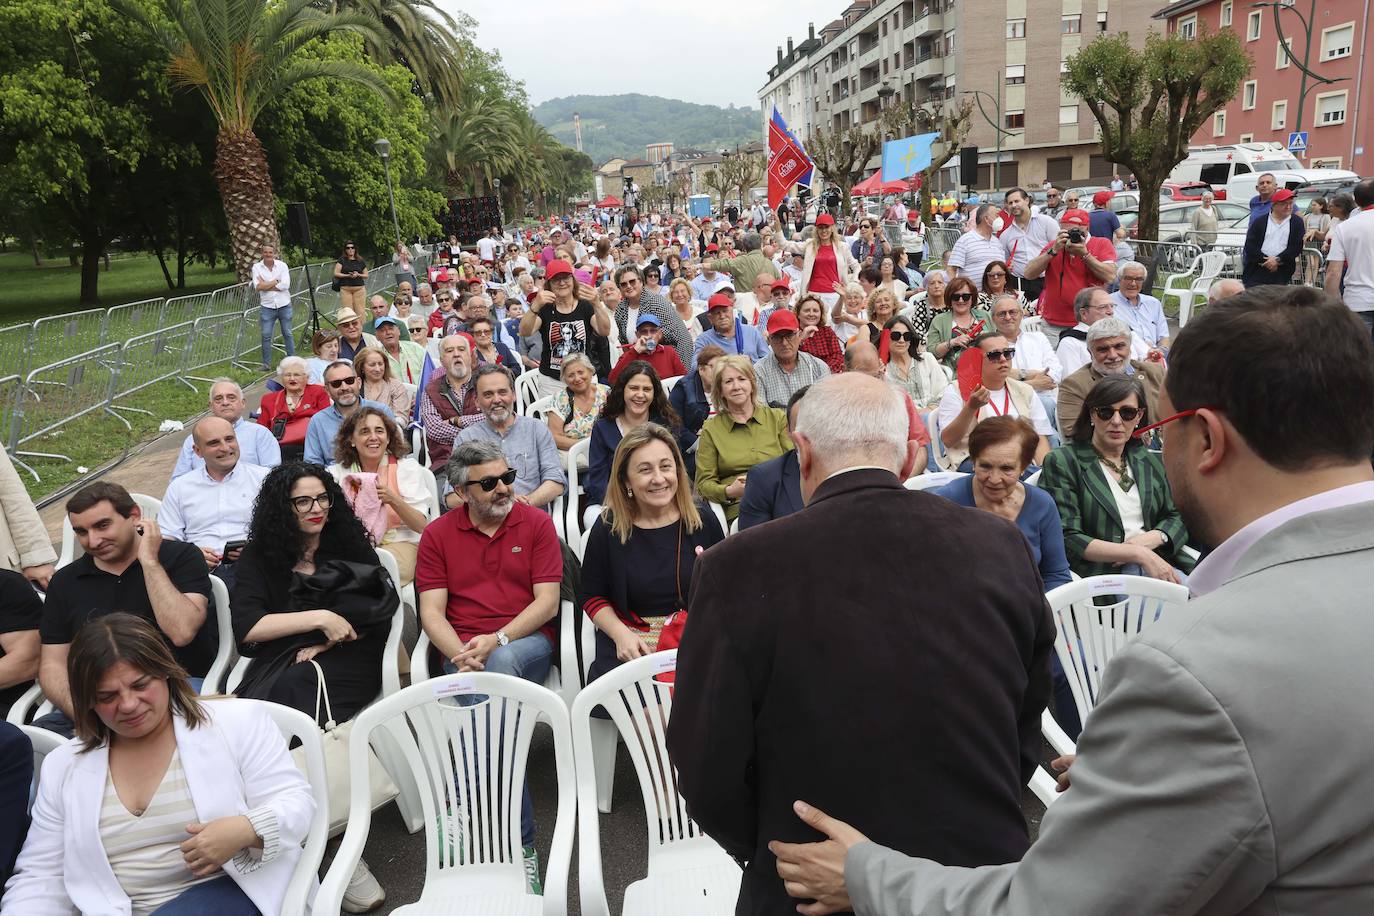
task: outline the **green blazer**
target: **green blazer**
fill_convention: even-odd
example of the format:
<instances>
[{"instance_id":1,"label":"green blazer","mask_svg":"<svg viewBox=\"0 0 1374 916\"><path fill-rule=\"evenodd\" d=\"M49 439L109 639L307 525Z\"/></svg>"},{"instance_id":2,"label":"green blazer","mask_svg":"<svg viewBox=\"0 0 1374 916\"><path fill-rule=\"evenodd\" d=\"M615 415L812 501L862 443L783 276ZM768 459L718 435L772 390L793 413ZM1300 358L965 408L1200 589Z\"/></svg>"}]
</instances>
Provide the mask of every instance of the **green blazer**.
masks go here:
<instances>
[{"instance_id":1,"label":"green blazer","mask_svg":"<svg viewBox=\"0 0 1374 916\"><path fill-rule=\"evenodd\" d=\"M926 334L927 351L933 352L937 344L951 340L954 336L953 329L954 316L952 310L946 310L935 315ZM976 306L972 310L973 321L983 321L985 325L983 331L994 330L989 310ZM940 363L957 372L958 363L962 350L951 349Z\"/></svg>"},{"instance_id":2,"label":"green blazer","mask_svg":"<svg viewBox=\"0 0 1374 916\"><path fill-rule=\"evenodd\" d=\"M1092 539L1120 543L1124 540L1124 529L1120 514L1103 469L1090 443L1071 443L1046 454L1038 484L1052 495L1060 511L1070 568L1082 577L1119 573L1112 564L1089 561L1084 558L1084 551ZM1160 457L1135 441L1126 450L1125 457L1140 493L1145 530L1158 529L1168 536L1169 543L1156 550L1160 557L1179 569L1190 572L1195 562L1183 553L1188 535L1180 513L1174 503Z\"/></svg>"}]
</instances>

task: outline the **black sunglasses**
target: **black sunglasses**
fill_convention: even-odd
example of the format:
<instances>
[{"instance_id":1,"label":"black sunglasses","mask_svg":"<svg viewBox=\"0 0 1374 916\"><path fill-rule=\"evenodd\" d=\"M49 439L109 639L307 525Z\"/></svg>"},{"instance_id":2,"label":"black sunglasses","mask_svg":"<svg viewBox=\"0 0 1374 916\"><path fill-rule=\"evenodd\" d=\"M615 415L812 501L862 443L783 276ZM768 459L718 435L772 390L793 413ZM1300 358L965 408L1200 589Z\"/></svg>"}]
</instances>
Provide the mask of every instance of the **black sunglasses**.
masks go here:
<instances>
[{"instance_id":1,"label":"black sunglasses","mask_svg":"<svg viewBox=\"0 0 1374 916\"><path fill-rule=\"evenodd\" d=\"M913 343L919 342L921 338L916 332L912 331L903 332L901 331L892 331L890 334L890 341L907 341Z\"/></svg>"},{"instance_id":2,"label":"black sunglasses","mask_svg":"<svg viewBox=\"0 0 1374 916\"><path fill-rule=\"evenodd\" d=\"M1114 415L1119 413L1123 421L1128 423L1133 422L1143 413L1143 409L1136 407L1126 407L1098 406L1093 409L1093 413L1100 421L1110 421Z\"/></svg>"},{"instance_id":3,"label":"black sunglasses","mask_svg":"<svg viewBox=\"0 0 1374 916\"><path fill-rule=\"evenodd\" d=\"M998 361L1005 359L1009 361L1014 357L1016 350L1013 346L1002 350L991 350L985 352L985 359L992 361Z\"/></svg>"},{"instance_id":4,"label":"black sunglasses","mask_svg":"<svg viewBox=\"0 0 1374 916\"><path fill-rule=\"evenodd\" d=\"M517 473L513 468L500 475L489 476L474 480L467 481L467 485L477 485L481 487L484 492L492 492L499 482L508 486L512 485L516 479Z\"/></svg>"},{"instance_id":5,"label":"black sunglasses","mask_svg":"<svg viewBox=\"0 0 1374 916\"><path fill-rule=\"evenodd\" d=\"M357 382L358 377L355 375L344 378L332 380L327 383L332 387L337 389L346 385L351 385Z\"/></svg>"},{"instance_id":6,"label":"black sunglasses","mask_svg":"<svg viewBox=\"0 0 1374 916\"><path fill-rule=\"evenodd\" d=\"M972 300L975 296L971 293L959 293L957 294L951 294L947 297L953 300L957 301L964 300Z\"/></svg>"}]
</instances>

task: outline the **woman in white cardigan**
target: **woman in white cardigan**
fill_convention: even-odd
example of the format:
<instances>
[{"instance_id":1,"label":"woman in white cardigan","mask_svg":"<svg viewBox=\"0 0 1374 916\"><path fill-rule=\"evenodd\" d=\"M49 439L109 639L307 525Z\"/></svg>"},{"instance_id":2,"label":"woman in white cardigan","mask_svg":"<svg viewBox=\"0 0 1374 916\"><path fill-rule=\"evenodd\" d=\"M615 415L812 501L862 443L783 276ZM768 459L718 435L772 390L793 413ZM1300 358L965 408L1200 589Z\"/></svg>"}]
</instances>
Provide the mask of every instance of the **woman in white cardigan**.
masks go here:
<instances>
[{"instance_id":1,"label":"woman in white cardigan","mask_svg":"<svg viewBox=\"0 0 1374 916\"><path fill-rule=\"evenodd\" d=\"M811 292L820 296L827 308L833 310L841 298L835 284L842 286L857 279L860 266L836 229L833 216L823 212L816 219L813 236L802 246L794 243L789 246L790 250L803 252L804 260L799 286L799 294L803 296ZM821 262L817 270L818 257Z\"/></svg>"},{"instance_id":2,"label":"woman in white cardigan","mask_svg":"<svg viewBox=\"0 0 1374 916\"><path fill-rule=\"evenodd\" d=\"M32 817L32 825L0 905L0 913L33 916L108 913L168 916L211 912L221 916L279 912L316 807L309 786L294 765L279 729L257 704L229 699L198 701L158 630L142 618L120 613L92 620L78 633L70 648L68 667L77 737L46 756Z\"/></svg>"}]
</instances>

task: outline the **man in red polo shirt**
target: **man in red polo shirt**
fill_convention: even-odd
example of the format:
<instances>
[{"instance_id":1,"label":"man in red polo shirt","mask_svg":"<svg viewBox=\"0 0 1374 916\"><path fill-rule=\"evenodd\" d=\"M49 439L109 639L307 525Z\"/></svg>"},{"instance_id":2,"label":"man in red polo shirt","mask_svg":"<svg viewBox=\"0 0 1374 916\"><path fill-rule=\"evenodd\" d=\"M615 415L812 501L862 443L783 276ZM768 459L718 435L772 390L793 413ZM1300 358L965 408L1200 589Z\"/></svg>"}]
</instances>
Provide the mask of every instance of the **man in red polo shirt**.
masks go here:
<instances>
[{"instance_id":1,"label":"man in red polo shirt","mask_svg":"<svg viewBox=\"0 0 1374 916\"><path fill-rule=\"evenodd\" d=\"M457 445L448 462L446 473L462 504L425 528L420 542L415 577L423 629L444 659L444 672L483 671L512 675L542 684L550 671L555 635L552 623L558 610L563 557L552 519L547 513L514 500L514 471L509 468L498 441L478 440ZM533 888L539 885L531 798L526 786L522 802L522 840L527 875Z\"/></svg>"},{"instance_id":2,"label":"man in red polo shirt","mask_svg":"<svg viewBox=\"0 0 1374 916\"><path fill-rule=\"evenodd\" d=\"M1115 278L1116 250L1109 239L1089 236L1090 217L1086 210L1070 208L1060 219L1061 230L1058 237L1027 263L1023 273L1027 279L1046 278L1039 301L1039 309L1043 319L1042 330L1053 345L1057 345L1060 333L1073 327L1077 322L1073 302L1078 292L1089 286L1104 286Z\"/></svg>"}]
</instances>

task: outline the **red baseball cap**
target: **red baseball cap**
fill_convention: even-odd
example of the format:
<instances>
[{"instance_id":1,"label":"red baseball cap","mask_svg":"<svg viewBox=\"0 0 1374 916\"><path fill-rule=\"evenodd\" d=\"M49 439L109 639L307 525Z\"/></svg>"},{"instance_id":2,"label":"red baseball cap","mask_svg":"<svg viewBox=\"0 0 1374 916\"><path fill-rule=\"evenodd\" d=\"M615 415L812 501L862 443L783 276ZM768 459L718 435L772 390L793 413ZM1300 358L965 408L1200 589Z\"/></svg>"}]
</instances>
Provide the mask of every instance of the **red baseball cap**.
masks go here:
<instances>
[{"instance_id":1,"label":"red baseball cap","mask_svg":"<svg viewBox=\"0 0 1374 916\"><path fill-rule=\"evenodd\" d=\"M1108 203L1114 196L1114 192L1107 190L1102 190L1093 194L1093 202L1096 207L1101 207Z\"/></svg>"},{"instance_id":2,"label":"red baseball cap","mask_svg":"<svg viewBox=\"0 0 1374 916\"><path fill-rule=\"evenodd\" d=\"M831 226L835 225L835 220L832 214L827 213L823 213L818 215L815 221L815 226L820 226L827 225Z\"/></svg>"},{"instance_id":3,"label":"red baseball cap","mask_svg":"<svg viewBox=\"0 0 1374 916\"><path fill-rule=\"evenodd\" d=\"M789 310L779 309L771 313L767 321L767 332L769 336L786 331L799 331L799 325L798 318Z\"/></svg>"},{"instance_id":4,"label":"red baseball cap","mask_svg":"<svg viewBox=\"0 0 1374 916\"><path fill-rule=\"evenodd\" d=\"M705 253L719 252L719 246L715 243L711 243L706 246Z\"/></svg>"},{"instance_id":5,"label":"red baseball cap","mask_svg":"<svg viewBox=\"0 0 1374 916\"><path fill-rule=\"evenodd\" d=\"M769 291L776 291L780 289L790 291L790 285L788 280L785 276L774 280Z\"/></svg>"},{"instance_id":6,"label":"red baseball cap","mask_svg":"<svg viewBox=\"0 0 1374 916\"><path fill-rule=\"evenodd\" d=\"M1271 197L1271 202L1281 202L1291 200L1295 197L1294 192L1287 188L1281 188L1273 193Z\"/></svg>"},{"instance_id":7,"label":"red baseball cap","mask_svg":"<svg viewBox=\"0 0 1374 916\"><path fill-rule=\"evenodd\" d=\"M1067 210L1060 219L1061 226L1071 224L1081 226L1090 226L1090 216L1088 212L1080 208Z\"/></svg>"},{"instance_id":8,"label":"red baseball cap","mask_svg":"<svg viewBox=\"0 0 1374 916\"><path fill-rule=\"evenodd\" d=\"M551 281L563 275L573 275L574 271L570 263L561 259L553 259L548 264L546 268L546 280Z\"/></svg>"},{"instance_id":9,"label":"red baseball cap","mask_svg":"<svg viewBox=\"0 0 1374 916\"><path fill-rule=\"evenodd\" d=\"M435 276L435 282L448 282L452 279L449 272L446 268L438 271Z\"/></svg>"},{"instance_id":10,"label":"red baseball cap","mask_svg":"<svg viewBox=\"0 0 1374 916\"><path fill-rule=\"evenodd\" d=\"M733 308L733 303L729 297L719 292L712 295L708 301L708 311L713 311L719 308Z\"/></svg>"}]
</instances>

